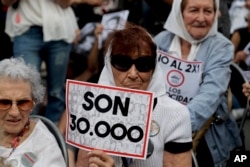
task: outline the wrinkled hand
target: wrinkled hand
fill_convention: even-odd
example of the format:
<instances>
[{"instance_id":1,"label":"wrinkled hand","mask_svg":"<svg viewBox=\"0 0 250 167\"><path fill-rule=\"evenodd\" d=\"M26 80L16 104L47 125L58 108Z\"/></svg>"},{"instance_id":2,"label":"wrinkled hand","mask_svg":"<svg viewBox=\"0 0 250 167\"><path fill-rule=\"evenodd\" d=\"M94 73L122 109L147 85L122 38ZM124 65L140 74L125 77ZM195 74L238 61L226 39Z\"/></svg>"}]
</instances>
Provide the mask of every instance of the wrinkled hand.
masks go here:
<instances>
[{"instance_id":1,"label":"wrinkled hand","mask_svg":"<svg viewBox=\"0 0 250 167\"><path fill-rule=\"evenodd\" d=\"M111 156L107 155L105 152L98 150L94 150L90 152L89 152L87 156L88 156L89 160L89 167L115 167L114 162L114 161Z\"/></svg>"},{"instance_id":2,"label":"wrinkled hand","mask_svg":"<svg viewBox=\"0 0 250 167\"><path fill-rule=\"evenodd\" d=\"M247 98L250 99L250 84L249 83L245 83L244 82L242 91Z\"/></svg>"}]
</instances>

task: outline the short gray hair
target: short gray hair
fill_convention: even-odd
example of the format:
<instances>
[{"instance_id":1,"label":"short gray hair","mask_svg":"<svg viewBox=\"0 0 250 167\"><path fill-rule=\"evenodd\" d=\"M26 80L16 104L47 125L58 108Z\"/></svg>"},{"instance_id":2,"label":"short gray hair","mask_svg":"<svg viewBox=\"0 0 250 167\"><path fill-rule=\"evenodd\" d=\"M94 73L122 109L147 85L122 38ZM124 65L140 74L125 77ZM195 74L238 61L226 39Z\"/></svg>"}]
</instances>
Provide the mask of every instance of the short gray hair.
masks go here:
<instances>
[{"instance_id":1,"label":"short gray hair","mask_svg":"<svg viewBox=\"0 0 250 167\"><path fill-rule=\"evenodd\" d=\"M10 59L5 59L1 61L0 62L0 81L2 77L3 78L9 78L15 80L15 79L20 80L18 79L26 81L31 84L31 89L32 97L35 103L38 103L36 104L43 102L44 97L45 93L45 87L42 85L40 73L36 70L33 66L25 64L24 60L21 58L8 58Z\"/></svg>"}]
</instances>

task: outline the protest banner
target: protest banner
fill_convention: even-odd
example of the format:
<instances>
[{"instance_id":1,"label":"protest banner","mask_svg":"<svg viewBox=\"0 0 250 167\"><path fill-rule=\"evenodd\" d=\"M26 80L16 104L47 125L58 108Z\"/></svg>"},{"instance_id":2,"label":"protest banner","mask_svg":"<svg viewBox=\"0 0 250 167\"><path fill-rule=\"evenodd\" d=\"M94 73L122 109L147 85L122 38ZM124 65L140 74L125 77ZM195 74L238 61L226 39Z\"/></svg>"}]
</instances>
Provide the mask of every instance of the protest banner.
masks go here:
<instances>
[{"instance_id":1,"label":"protest banner","mask_svg":"<svg viewBox=\"0 0 250 167\"><path fill-rule=\"evenodd\" d=\"M166 94L171 98L178 101L183 104L186 105L189 103L198 92L199 88L199 84L202 82L203 65L201 61L192 61L182 60L180 57L179 59L177 53L173 52L164 52L159 50L157 51L158 57L158 61L163 71L164 79L165 80Z\"/></svg>"},{"instance_id":2,"label":"protest banner","mask_svg":"<svg viewBox=\"0 0 250 167\"><path fill-rule=\"evenodd\" d=\"M141 159L145 159L147 154L147 149L151 119L151 115L153 104L154 95L153 92L109 86L71 80L67 80L66 91L67 128L66 131L66 142L71 145L89 151L93 149L100 149L112 155Z\"/></svg>"}]
</instances>

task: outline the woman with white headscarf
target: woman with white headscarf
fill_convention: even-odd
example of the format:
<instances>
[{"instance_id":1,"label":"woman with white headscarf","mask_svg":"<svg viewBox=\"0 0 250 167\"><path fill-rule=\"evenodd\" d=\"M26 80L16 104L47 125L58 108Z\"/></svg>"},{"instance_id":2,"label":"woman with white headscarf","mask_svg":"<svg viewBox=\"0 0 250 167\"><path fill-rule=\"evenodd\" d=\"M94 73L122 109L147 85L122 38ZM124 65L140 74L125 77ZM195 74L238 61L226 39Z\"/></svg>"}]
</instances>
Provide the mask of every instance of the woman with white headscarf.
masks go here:
<instances>
[{"instance_id":1,"label":"woman with white headscarf","mask_svg":"<svg viewBox=\"0 0 250 167\"><path fill-rule=\"evenodd\" d=\"M192 131L194 134L200 130L206 121L210 118L214 118L208 129L197 148L197 157L199 165L203 167L210 166L224 166L229 158L230 151L242 145L237 125L233 118L227 113L229 112L227 100L227 90L231 74L230 67L233 57L233 46L230 41L217 31L219 0L174 0L171 12L164 26L166 30L156 35L155 40L158 46L158 58L164 73L166 92L172 98L184 104L189 108L192 126Z\"/></svg>"},{"instance_id":2,"label":"woman with white headscarf","mask_svg":"<svg viewBox=\"0 0 250 167\"><path fill-rule=\"evenodd\" d=\"M108 49L105 58L105 64L103 68L99 79L98 84L128 88L136 90L144 90L154 92L154 105L152 113L150 131L149 137L153 148L146 160L140 159L125 159L119 156L112 156L115 167L192 167L192 161L191 153L192 145L191 125L189 113L187 107L168 97L165 93L165 85L162 79L162 72L156 60L156 44L146 30L139 26L128 24L125 29L114 31L109 38L108 43ZM88 160L88 154L83 150L79 150L76 167L87 167L91 159ZM100 161L99 167L111 167L109 162L113 162L106 155L106 161L99 155ZM131 143L127 148L125 140L115 141L121 143L123 148L126 147L126 149L135 148ZM133 110L136 114L139 111Z\"/></svg>"}]
</instances>

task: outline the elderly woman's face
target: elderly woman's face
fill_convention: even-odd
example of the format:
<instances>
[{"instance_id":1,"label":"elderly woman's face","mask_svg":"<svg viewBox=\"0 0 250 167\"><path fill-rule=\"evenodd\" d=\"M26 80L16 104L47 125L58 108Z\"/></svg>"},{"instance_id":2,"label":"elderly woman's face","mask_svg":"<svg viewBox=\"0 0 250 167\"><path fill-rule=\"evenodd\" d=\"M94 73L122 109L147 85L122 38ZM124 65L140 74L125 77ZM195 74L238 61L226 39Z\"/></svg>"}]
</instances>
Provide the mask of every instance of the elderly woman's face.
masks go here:
<instances>
[{"instance_id":1,"label":"elderly woman's face","mask_svg":"<svg viewBox=\"0 0 250 167\"><path fill-rule=\"evenodd\" d=\"M197 40L201 39L207 35L213 24L215 17L214 0L185 0L187 1L185 6L183 10L183 18L184 24L187 30L192 37Z\"/></svg>"},{"instance_id":2,"label":"elderly woman's face","mask_svg":"<svg viewBox=\"0 0 250 167\"><path fill-rule=\"evenodd\" d=\"M14 134L18 134L24 127L28 120L30 114L33 108L33 101L31 95L31 88L30 84L24 81L20 80L12 80L8 79L4 78L6 79L0 79L0 128L2 128L3 129L5 133Z\"/></svg>"},{"instance_id":3,"label":"elderly woman's face","mask_svg":"<svg viewBox=\"0 0 250 167\"><path fill-rule=\"evenodd\" d=\"M114 79L116 86L129 88L134 89L147 90L149 84L155 67L155 59L153 55L152 57L152 52L146 44L142 44L140 47L140 53L139 51L135 51L131 53L125 55L124 53L112 53L111 59L112 69Z\"/></svg>"}]
</instances>

